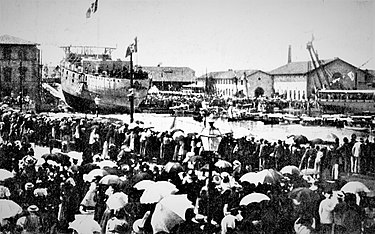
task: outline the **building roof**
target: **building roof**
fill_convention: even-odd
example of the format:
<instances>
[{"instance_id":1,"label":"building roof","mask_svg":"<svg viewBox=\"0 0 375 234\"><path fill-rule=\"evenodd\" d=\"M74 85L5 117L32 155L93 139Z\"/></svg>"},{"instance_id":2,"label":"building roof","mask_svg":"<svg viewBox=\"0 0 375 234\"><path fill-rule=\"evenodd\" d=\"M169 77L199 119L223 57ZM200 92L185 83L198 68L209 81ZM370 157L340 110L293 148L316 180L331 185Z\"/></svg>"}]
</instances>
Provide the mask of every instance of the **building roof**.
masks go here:
<instances>
[{"instance_id":1,"label":"building roof","mask_svg":"<svg viewBox=\"0 0 375 234\"><path fill-rule=\"evenodd\" d=\"M142 66L142 69L152 75L152 81L173 82L195 82L196 79L194 70L188 67L152 67Z\"/></svg>"},{"instance_id":2,"label":"building roof","mask_svg":"<svg viewBox=\"0 0 375 234\"><path fill-rule=\"evenodd\" d=\"M198 78L199 79L203 79L207 77L211 77L215 79L225 79L236 78L234 77L241 78L245 72L247 76L255 73L261 70L255 70L247 69L245 70L233 70L223 71L211 72L203 75Z\"/></svg>"},{"instance_id":3,"label":"building roof","mask_svg":"<svg viewBox=\"0 0 375 234\"><path fill-rule=\"evenodd\" d=\"M314 70L313 64L309 61L300 61L298 62L292 62L277 68L269 72L270 74L275 75L290 75L301 74L305 74L310 71ZM323 64L327 64L339 58L334 58L336 59L321 60Z\"/></svg>"},{"instance_id":4,"label":"building roof","mask_svg":"<svg viewBox=\"0 0 375 234\"><path fill-rule=\"evenodd\" d=\"M8 35L4 35L0 36L0 44L17 45L39 45L39 44L34 42L28 41L23 39Z\"/></svg>"}]
</instances>

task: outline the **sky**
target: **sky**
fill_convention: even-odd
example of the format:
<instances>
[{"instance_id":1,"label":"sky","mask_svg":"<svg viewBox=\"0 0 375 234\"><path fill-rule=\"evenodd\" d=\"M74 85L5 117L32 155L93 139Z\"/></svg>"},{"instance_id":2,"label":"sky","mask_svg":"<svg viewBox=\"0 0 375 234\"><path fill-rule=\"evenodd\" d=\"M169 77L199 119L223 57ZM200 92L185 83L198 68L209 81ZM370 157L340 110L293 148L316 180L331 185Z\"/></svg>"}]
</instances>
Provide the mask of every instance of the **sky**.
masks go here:
<instances>
[{"instance_id":1,"label":"sky","mask_svg":"<svg viewBox=\"0 0 375 234\"><path fill-rule=\"evenodd\" d=\"M268 72L287 63L289 44L292 49L292 61L309 61L309 55L305 44L314 37L313 45L322 59L338 57L358 67L365 69L375 69L375 1L369 0L98 0L98 11L86 19L86 11L94 0L0 0L0 35L6 34L39 43L44 64L57 65L64 55L60 46L73 45L108 46L117 48L113 53L113 58L125 60L126 47L133 42L134 38L138 37L138 52L134 56L135 63L142 66L170 66L189 67L195 70L197 76L214 71L224 71L230 69L258 69Z\"/></svg>"}]
</instances>

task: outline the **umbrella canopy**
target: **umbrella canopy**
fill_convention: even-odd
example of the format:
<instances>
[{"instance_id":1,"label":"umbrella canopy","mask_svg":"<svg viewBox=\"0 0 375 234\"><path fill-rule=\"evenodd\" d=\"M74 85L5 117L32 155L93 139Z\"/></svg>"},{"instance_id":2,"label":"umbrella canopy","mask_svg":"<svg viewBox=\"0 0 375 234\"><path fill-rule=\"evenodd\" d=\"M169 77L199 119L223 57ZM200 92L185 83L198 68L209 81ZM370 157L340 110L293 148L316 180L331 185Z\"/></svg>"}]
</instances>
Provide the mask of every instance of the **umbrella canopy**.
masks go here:
<instances>
[{"instance_id":1,"label":"umbrella canopy","mask_svg":"<svg viewBox=\"0 0 375 234\"><path fill-rule=\"evenodd\" d=\"M289 195L289 198L293 199L294 204L297 205L301 204L302 202L309 203L307 202L312 202L312 196L313 192L311 189L304 187L300 187L292 190Z\"/></svg>"},{"instance_id":2,"label":"umbrella canopy","mask_svg":"<svg viewBox=\"0 0 375 234\"><path fill-rule=\"evenodd\" d=\"M133 184L134 183L135 184L143 180L152 180L153 178L153 176L148 173L144 172L140 172L136 174L132 177Z\"/></svg>"},{"instance_id":3,"label":"umbrella canopy","mask_svg":"<svg viewBox=\"0 0 375 234\"><path fill-rule=\"evenodd\" d=\"M323 144L326 142L322 139L320 138L316 138L310 141L310 142L314 144Z\"/></svg>"},{"instance_id":4,"label":"umbrella canopy","mask_svg":"<svg viewBox=\"0 0 375 234\"><path fill-rule=\"evenodd\" d=\"M99 167L103 169L105 167L117 167L117 163L113 161L109 160L104 160L102 161L101 161L98 163L97 164Z\"/></svg>"},{"instance_id":5,"label":"umbrella canopy","mask_svg":"<svg viewBox=\"0 0 375 234\"><path fill-rule=\"evenodd\" d=\"M103 177L99 182L101 184L110 185L115 184L119 184L121 181L119 177L120 176L114 175L107 175Z\"/></svg>"},{"instance_id":6,"label":"umbrella canopy","mask_svg":"<svg viewBox=\"0 0 375 234\"><path fill-rule=\"evenodd\" d=\"M240 182L247 182L252 183L254 179L255 176L256 178L256 172L249 172L247 173L242 176L241 175Z\"/></svg>"},{"instance_id":7,"label":"umbrella canopy","mask_svg":"<svg viewBox=\"0 0 375 234\"><path fill-rule=\"evenodd\" d=\"M167 181L158 181L153 185L146 189L143 193L140 199L140 203L146 204L149 203L154 203L158 202L163 198L171 194L178 192L178 190L175 185Z\"/></svg>"},{"instance_id":8,"label":"umbrella canopy","mask_svg":"<svg viewBox=\"0 0 375 234\"><path fill-rule=\"evenodd\" d=\"M298 167L293 165L289 165L284 167L280 170L280 174L281 172L284 176L286 174L295 175L299 175L300 173L300 171Z\"/></svg>"},{"instance_id":9,"label":"umbrella canopy","mask_svg":"<svg viewBox=\"0 0 375 234\"><path fill-rule=\"evenodd\" d=\"M134 185L133 187L137 189L138 190L145 190L154 185L157 182L150 180L143 180L139 182Z\"/></svg>"},{"instance_id":10,"label":"umbrella canopy","mask_svg":"<svg viewBox=\"0 0 375 234\"><path fill-rule=\"evenodd\" d=\"M65 166L69 166L71 165L70 161L70 157L66 154L61 153L57 152L58 153L48 154L42 155L42 157L45 161L50 160L54 161L61 164L61 165Z\"/></svg>"},{"instance_id":11,"label":"umbrella canopy","mask_svg":"<svg viewBox=\"0 0 375 234\"><path fill-rule=\"evenodd\" d=\"M240 178L241 183L242 182L246 181L253 184L257 185L258 183L263 184L267 183L270 184L274 184L280 181L283 177L284 176L280 173L272 169L265 169L257 173L251 172L247 173Z\"/></svg>"},{"instance_id":12,"label":"umbrella canopy","mask_svg":"<svg viewBox=\"0 0 375 234\"><path fill-rule=\"evenodd\" d=\"M233 165L229 162L225 160L219 159L215 164L215 166L222 169L227 168L231 168L232 166Z\"/></svg>"},{"instance_id":13,"label":"umbrella canopy","mask_svg":"<svg viewBox=\"0 0 375 234\"><path fill-rule=\"evenodd\" d=\"M357 181L351 181L347 183L341 188L342 193L343 192L348 193L353 193L355 194L361 192L370 192L370 189L365 185L361 182Z\"/></svg>"},{"instance_id":14,"label":"umbrella canopy","mask_svg":"<svg viewBox=\"0 0 375 234\"><path fill-rule=\"evenodd\" d=\"M176 141L178 141L184 138L185 136L184 132L182 130L178 130L176 131L172 134L172 138Z\"/></svg>"},{"instance_id":15,"label":"umbrella canopy","mask_svg":"<svg viewBox=\"0 0 375 234\"><path fill-rule=\"evenodd\" d=\"M95 169L100 169L100 167L95 163L87 163L85 164L80 166L80 169L81 173L86 174L87 174L91 171Z\"/></svg>"},{"instance_id":16,"label":"umbrella canopy","mask_svg":"<svg viewBox=\"0 0 375 234\"><path fill-rule=\"evenodd\" d=\"M124 207L128 202L128 195L122 192L117 192L109 196L106 202L107 205L109 209L117 210Z\"/></svg>"},{"instance_id":17,"label":"umbrella canopy","mask_svg":"<svg viewBox=\"0 0 375 234\"><path fill-rule=\"evenodd\" d=\"M91 171L88 174L84 174L83 177L84 180L89 182L93 181L96 177L103 177L109 174L106 170L102 169L95 169Z\"/></svg>"},{"instance_id":18,"label":"umbrella canopy","mask_svg":"<svg viewBox=\"0 0 375 234\"><path fill-rule=\"evenodd\" d=\"M180 163L176 162L168 162L164 167L164 171L168 173L176 173L184 171L182 165Z\"/></svg>"},{"instance_id":19,"label":"umbrella canopy","mask_svg":"<svg viewBox=\"0 0 375 234\"><path fill-rule=\"evenodd\" d=\"M266 195L261 193L251 193L242 198L240 202L240 205L242 205L246 206L251 203L258 203L262 201L267 201L271 199Z\"/></svg>"},{"instance_id":20,"label":"umbrella canopy","mask_svg":"<svg viewBox=\"0 0 375 234\"><path fill-rule=\"evenodd\" d=\"M14 177L13 173L5 169L0 169L0 181L3 181L7 179L12 178Z\"/></svg>"},{"instance_id":21,"label":"umbrella canopy","mask_svg":"<svg viewBox=\"0 0 375 234\"><path fill-rule=\"evenodd\" d=\"M11 200L1 199L0 200L0 220L16 216L16 215L21 213L22 212L22 208L18 204Z\"/></svg>"},{"instance_id":22,"label":"umbrella canopy","mask_svg":"<svg viewBox=\"0 0 375 234\"><path fill-rule=\"evenodd\" d=\"M91 234L96 232L100 233L101 231L101 226L94 220L93 220L92 216L86 215L76 215L76 219L71 223L70 222L69 228L71 228L75 230L78 234Z\"/></svg>"},{"instance_id":23,"label":"umbrella canopy","mask_svg":"<svg viewBox=\"0 0 375 234\"><path fill-rule=\"evenodd\" d=\"M305 144L309 142L306 136L302 135L292 135L287 138L292 137L293 137L293 141L298 144Z\"/></svg>"},{"instance_id":24,"label":"umbrella canopy","mask_svg":"<svg viewBox=\"0 0 375 234\"><path fill-rule=\"evenodd\" d=\"M193 208L192 204L187 198L187 194L181 194L179 195L170 195L162 199L156 206L153 214L151 218L151 224L153 229L153 233L164 232L170 233L173 228L178 224L183 222L185 217L185 213L188 208Z\"/></svg>"}]
</instances>

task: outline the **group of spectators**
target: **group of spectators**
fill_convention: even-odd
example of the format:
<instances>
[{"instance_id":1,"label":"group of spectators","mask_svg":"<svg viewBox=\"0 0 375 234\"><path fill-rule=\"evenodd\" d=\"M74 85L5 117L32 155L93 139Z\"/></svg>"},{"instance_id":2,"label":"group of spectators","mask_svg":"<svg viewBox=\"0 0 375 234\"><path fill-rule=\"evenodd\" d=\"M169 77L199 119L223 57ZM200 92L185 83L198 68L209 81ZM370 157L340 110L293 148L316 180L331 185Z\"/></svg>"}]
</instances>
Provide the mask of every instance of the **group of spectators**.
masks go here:
<instances>
[{"instance_id":1,"label":"group of spectators","mask_svg":"<svg viewBox=\"0 0 375 234\"><path fill-rule=\"evenodd\" d=\"M1 219L1 233L75 233L70 226L78 214L94 213L93 219L101 225L98 233L281 233L333 233L362 233L372 228L374 202L371 194L356 194L362 198L357 205L355 194L332 193L345 182L339 180L332 185L323 181L323 171L329 171L328 179L333 179L331 174L337 166L348 172L360 172L364 168L357 166L370 163L366 157L366 142L357 141L353 135L350 142L344 139L343 145L338 141L327 147L301 144L297 142L289 145L282 141L271 143L266 140L249 137L234 139L232 134L226 134L221 141L215 160L219 158L230 163L225 166L216 167L212 177L208 179L206 165L209 159L202 147L200 136L195 133L185 133L177 129L161 132L154 132L152 126L145 126L140 120L130 124L97 118L70 117L54 118L45 115L25 114L6 108L1 110L1 123L0 168L13 172L13 177L0 182L0 199L12 200L21 206L23 211L14 216ZM151 218L156 204L144 204L139 201L143 193L133 187L141 180L169 181L178 188L178 194L186 194L194 208L187 209L183 218L172 227L156 231L151 224ZM115 183L102 184L99 176L88 180L83 176L98 168L100 161L113 161L117 166L103 168L108 173L123 178ZM264 170L272 171L277 175L270 184L263 183L255 184L240 180L245 173ZM111 195L122 192L128 196L127 204L118 209L109 209L106 202ZM315 169L311 176L302 177L298 174L281 175L278 171L288 165L294 165L301 169ZM261 193L270 197L268 201L254 202L247 205L240 205L240 201L247 195L254 193ZM38 161L34 151L36 146L49 147L50 153ZM169 162L175 162L174 170L167 170L162 166ZM69 156L71 151L82 152L82 158ZM351 159L356 167L350 168L348 163ZM317 168L316 158L321 158ZM297 188L304 188L299 194Z\"/></svg>"}]
</instances>

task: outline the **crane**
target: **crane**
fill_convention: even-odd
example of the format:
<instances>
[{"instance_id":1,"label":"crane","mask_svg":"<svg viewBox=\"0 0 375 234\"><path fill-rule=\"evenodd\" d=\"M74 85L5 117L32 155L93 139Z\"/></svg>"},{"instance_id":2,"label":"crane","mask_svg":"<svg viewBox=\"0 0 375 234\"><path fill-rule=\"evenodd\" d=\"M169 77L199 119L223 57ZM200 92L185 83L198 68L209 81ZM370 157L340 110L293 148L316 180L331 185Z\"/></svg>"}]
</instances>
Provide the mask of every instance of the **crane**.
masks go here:
<instances>
[{"instance_id":1,"label":"crane","mask_svg":"<svg viewBox=\"0 0 375 234\"><path fill-rule=\"evenodd\" d=\"M308 42L306 47L309 52L310 57L315 70L317 71L317 74L318 78L321 88L325 87L326 86L329 90L331 87L331 85L329 79L330 75L328 71L325 69L323 64L321 60L320 61L317 53L313 46L313 38L312 40ZM321 76L318 70L318 68L321 68L323 76L323 79Z\"/></svg>"}]
</instances>

